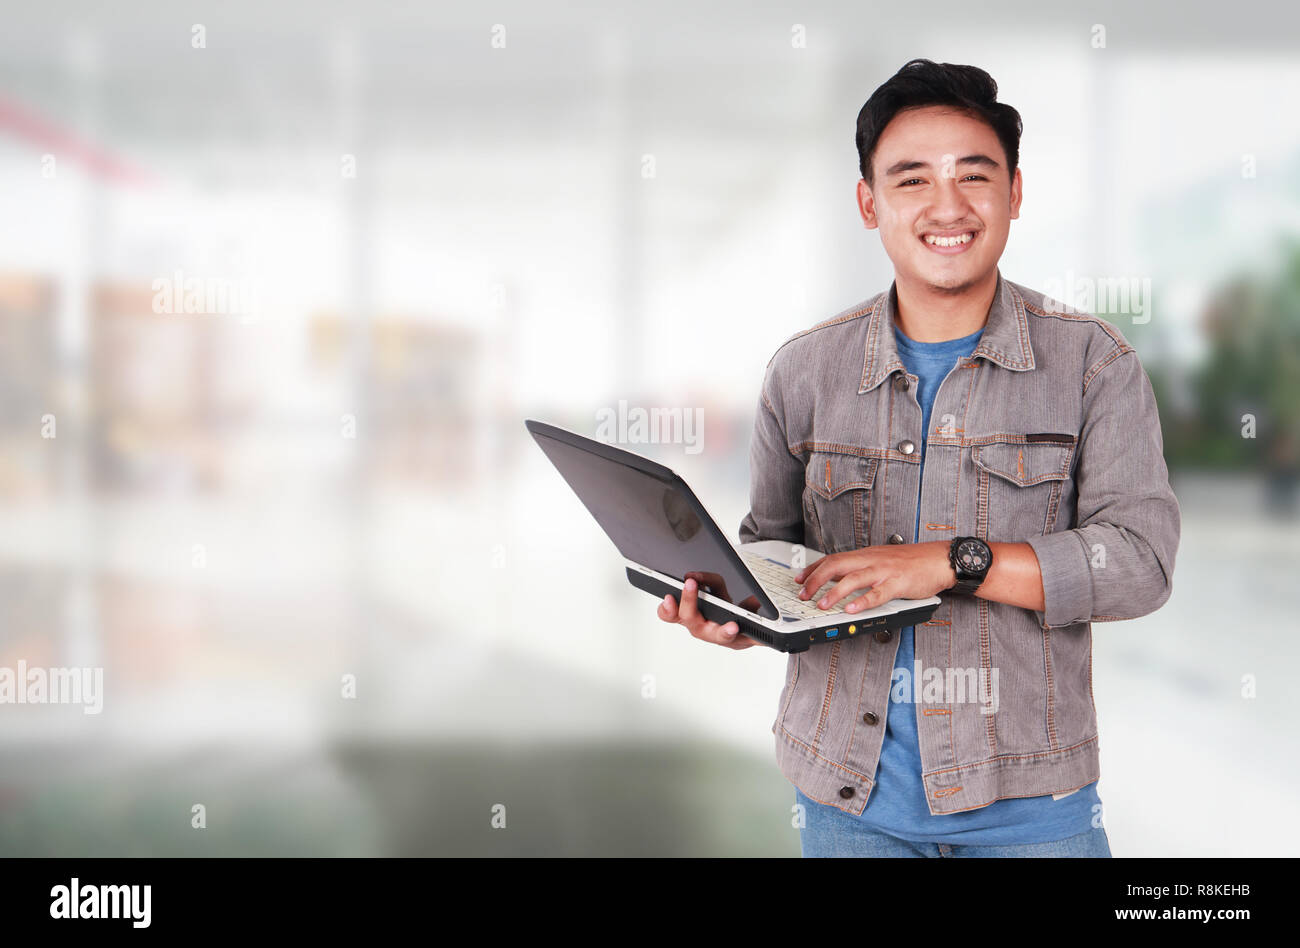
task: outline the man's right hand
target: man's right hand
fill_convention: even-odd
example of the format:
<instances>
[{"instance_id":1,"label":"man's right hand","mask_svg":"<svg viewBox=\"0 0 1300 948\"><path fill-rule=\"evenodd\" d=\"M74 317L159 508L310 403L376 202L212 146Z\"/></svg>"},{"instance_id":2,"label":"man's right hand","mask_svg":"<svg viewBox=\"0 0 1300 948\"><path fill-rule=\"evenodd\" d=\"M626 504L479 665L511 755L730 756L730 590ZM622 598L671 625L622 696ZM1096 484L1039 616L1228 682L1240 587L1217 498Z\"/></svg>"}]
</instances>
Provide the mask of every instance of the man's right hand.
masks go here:
<instances>
[{"instance_id":1,"label":"man's right hand","mask_svg":"<svg viewBox=\"0 0 1300 948\"><path fill-rule=\"evenodd\" d=\"M697 609L698 585L696 579L687 577L682 594L680 607L671 595L666 595L658 607L657 614L665 622L684 625L693 637L732 649L745 649L757 644L753 639L739 633L738 625L734 620L721 625L703 617Z\"/></svg>"}]
</instances>

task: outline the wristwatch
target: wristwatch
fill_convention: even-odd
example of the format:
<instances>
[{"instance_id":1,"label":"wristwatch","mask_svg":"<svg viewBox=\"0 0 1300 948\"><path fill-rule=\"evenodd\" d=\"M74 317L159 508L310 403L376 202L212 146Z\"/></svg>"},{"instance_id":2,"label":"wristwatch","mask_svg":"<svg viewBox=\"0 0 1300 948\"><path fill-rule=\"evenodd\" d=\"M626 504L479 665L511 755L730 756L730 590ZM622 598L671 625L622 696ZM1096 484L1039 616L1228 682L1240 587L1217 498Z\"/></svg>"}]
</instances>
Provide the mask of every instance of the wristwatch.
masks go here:
<instances>
[{"instance_id":1,"label":"wristwatch","mask_svg":"<svg viewBox=\"0 0 1300 948\"><path fill-rule=\"evenodd\" d=\"M957 583L948 591L961 595L973 595L982 583L991 567L993 558L991 549L985 541L974 537L955 537L951 543L949 551L949 561L957 576Z\"/></svg>"}]
</instances>

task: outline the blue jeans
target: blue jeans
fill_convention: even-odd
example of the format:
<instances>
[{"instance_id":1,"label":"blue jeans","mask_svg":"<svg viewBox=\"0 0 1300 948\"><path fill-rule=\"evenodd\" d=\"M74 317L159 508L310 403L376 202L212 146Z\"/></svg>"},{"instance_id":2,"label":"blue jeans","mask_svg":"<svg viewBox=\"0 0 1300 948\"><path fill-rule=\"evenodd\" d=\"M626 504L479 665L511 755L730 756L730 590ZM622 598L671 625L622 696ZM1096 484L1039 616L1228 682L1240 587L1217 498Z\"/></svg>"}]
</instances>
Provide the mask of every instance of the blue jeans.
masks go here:
<instances>
[{"instance_id":1,"label":"blue jeans","mask_svg":"<svg viewBox=\"0 0 1300 948\"><path fill-rule=\"evenodd\" d=\"M804 807L806 824L800 831L802 854L804 858L819 857L975 857L979 858L1054 857L1111 857L1107 836L1102 826L1059 841L1013 845L989 845L908 841L879 832L864 825L854 816L835 807L813 801L796 789L796 802Z\"/></svg>"}]
</instances>

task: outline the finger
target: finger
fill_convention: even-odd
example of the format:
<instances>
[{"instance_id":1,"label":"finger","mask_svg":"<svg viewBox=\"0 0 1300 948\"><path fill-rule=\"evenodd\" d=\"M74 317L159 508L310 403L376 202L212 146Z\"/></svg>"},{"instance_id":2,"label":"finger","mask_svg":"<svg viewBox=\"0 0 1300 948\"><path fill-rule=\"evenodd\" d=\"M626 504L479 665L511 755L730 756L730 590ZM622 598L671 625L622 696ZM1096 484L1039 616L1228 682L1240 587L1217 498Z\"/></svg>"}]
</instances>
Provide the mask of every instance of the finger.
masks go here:
<instances>
[{"instance_id":1,"label":"finger","mask_svg":"<svg viewBox=\"0 0 1300 948\"><path fill-rule=\"evenodd\" d=\"M803 582L819 567L824 566L832 562L838 554L828 554L801 568L796 575L796 582Z\"/></svg>"},{"instance_id":2,"label":"finger","mask_svg":"<svg viewBox=\"0 0 1300 948\"><path fill-rule=\"evenodd\" d=\"M676 623L678 619L677 612L677 603L671 595L666 595L663 601L660 602L657 610L660 618L664 621L672 623Z\"/></svg>"},{"instance_id":3,"label":"finger","mask_svg":"<svg viewBox=\"0 0 1300 948\"><path fill-rule=\"evenodd\" d=\"M800 592L800 598L811 599L827 583L836 580L842 575L841 568L835 563L822 560L813 566L803 582L803 587Z\"/></svg>"},{"instance_id":4,"label":"finger","mask_svg":"<svg viewBox=\"0 0 1300 948\"><path fill-rule=\"evenodd\" d=\"M824 609L833 607L845 597L854 591L872 586L875 577L869 570L857 570L847 574L829 590L817 603L818 607Z\"/></svg>"},{"instance_id":5,"label":"finger","mask_svg":"<svg viewBox=\"0 0 1300 948\"><path fill-rule=\"evenodd\" d=\"M752 639L740 633L738 625L734 620L723 624L710 622L701 637L716 644L735 649L747 648L755 644Z\"/></svg>"},{"instance_id":6,"label":"finger","mask_svg":"<svg viewBox=\"0 0 1300 948\"><path fill-rule=\"evenodd\" d=\"M811 568L804 582L802 598L809 599L814 598L825 584L836 581L872 565L874 561L870 554L869 547L858 550L829 556L817 561Z\"/></svg>"},{"instance_id":7,"label":"finger","mask_svg":"<svg viewBox=\"0 0 1300 948\"><path fill-rule=\"evenodd\" d=\"M715 644L725 644L725 640L718 623L708 620L701 619L698 623L693 624L691 628L691 635L703 641Z\"/></svg>"},{"instance_id":8,"label":"finger","mask_svg":"<svg viewBox=\"0 0 1300 948\"><path fill-rule=\"evenodd\" d=\"M684 584L680 604L678 609L679 621L689 625L694 625L699 615L697 608L697 581L693 578L687 578Z\"/></svg>"},{"instance_id":9,"label":"finger","mask_svg":"<svg viewBox=\"0 0 1300 948\"><path fill-rule=\"evenodd\" d=\"M877 583L865 593L846 606L846 612L857 612L875 607L883 604L896 596L897 581L890 579L886 579Z\"/></svg>"}]
</instances>

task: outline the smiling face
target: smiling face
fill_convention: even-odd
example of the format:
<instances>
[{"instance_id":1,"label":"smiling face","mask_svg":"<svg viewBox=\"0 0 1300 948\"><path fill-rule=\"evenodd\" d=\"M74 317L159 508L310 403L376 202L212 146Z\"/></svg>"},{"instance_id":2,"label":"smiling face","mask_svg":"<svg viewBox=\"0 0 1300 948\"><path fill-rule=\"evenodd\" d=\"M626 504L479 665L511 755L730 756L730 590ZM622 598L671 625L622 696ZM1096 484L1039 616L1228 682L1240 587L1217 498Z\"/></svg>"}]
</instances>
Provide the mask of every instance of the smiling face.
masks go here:
<instances>
[{"instance_id":1,"label":"smiling face","mask_svg":"<svg viewBox=\"0 0 1300 948\"><path fill-rule=\"evenodd\" d=\"M894 265L897 281L945 294L960 294L992 278L1008 237L1010 221L1018 217L1021 195L1021 171L1009 174L1005 152L994 130L985 122L952 108L935 106L902 111L889 122L879 139L871 162L874 186L861 179L858 184L859 207L867 228L879 228L884 248Z\"/></svg>"}]
</instances>

